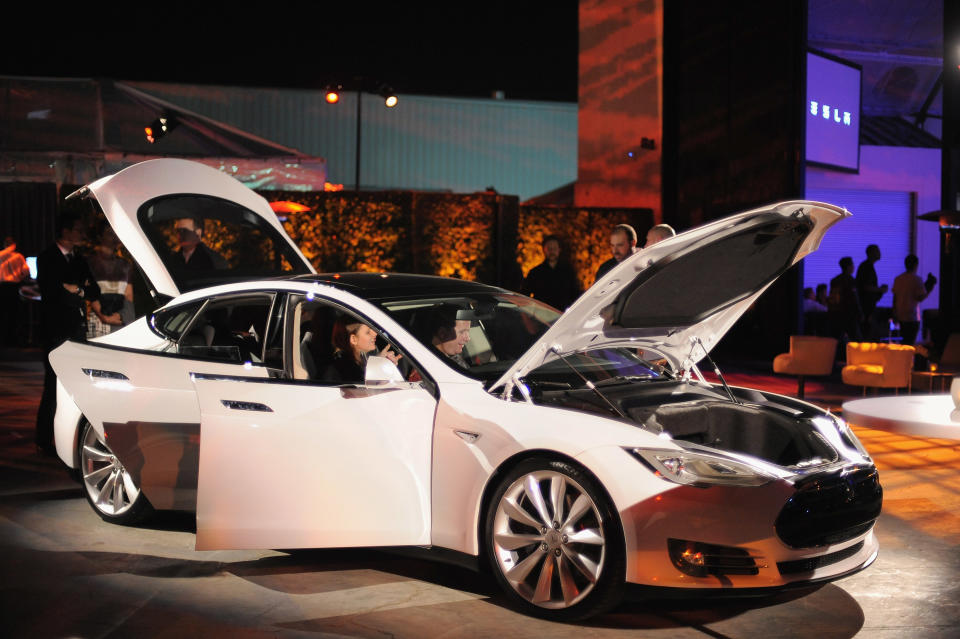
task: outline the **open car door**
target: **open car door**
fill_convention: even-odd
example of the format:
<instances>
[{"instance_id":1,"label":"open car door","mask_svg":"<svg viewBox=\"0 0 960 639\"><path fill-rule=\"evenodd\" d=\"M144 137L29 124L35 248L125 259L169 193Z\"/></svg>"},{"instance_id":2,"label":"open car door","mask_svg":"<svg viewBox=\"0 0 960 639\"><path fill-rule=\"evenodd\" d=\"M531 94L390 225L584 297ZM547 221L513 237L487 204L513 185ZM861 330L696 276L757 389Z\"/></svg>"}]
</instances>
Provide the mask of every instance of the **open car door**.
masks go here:
<instances>
[{"instance_id":1,"label":"open car door","mask_svg":"<svg viewBox=\"0 0 960 639\"><path fill-rule=\"evenodd\" d=\"M227 378L201 375L193 377L202 414L197 519L197 549L345 547L399 545L430 544L430 467L436 399L420 385L389 389L360 386L324 386L296 380Z\"/></svg>"},{"instance_id":2,"label":"open car door","mask_svg":"<svg viewBox=\"0 0 960 639\"><path fill-rule=\"evenodd\" d=\"M200 425L200 413L191 376L197 372L221 375L243 371L252 376L267 376L267 369L255 366L248 371L243 364L195 360L164 353L106 348L100 345L68 342L50 354L50 361L64 387L92 426L103 438L154 507L161 509L194 509L197 484L197 448Z\"/></svg>"}]
</instances>

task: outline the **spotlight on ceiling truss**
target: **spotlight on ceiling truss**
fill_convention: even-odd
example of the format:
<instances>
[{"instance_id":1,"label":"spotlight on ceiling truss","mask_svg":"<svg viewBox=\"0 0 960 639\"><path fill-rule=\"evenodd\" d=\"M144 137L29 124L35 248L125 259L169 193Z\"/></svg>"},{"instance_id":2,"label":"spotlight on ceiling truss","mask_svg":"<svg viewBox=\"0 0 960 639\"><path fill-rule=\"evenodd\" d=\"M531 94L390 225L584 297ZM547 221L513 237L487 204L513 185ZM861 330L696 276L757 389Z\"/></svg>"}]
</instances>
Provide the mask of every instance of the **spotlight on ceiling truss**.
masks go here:
<instances>
[{"instance_id":1,"label":"spotlight on ceiling truss","mask_svg":"<svg viewBox=\"0 0 960 639\"><path fill-rule=\"evenodd\" d=\"M391 108L398 104L398 97L392 88L383 84L379 90L380 96L384 98L384 103L386 107Z\"/></svg>"},{"instance_id":2,"label":"spotlight on ceiling truss","mask_svg":"<svg viewBox=\"0 0 960 639\"><path fill-rule=\"evenodd\" d=\"M342 86L338 84L334 85L327 85L324 89L324 93L325 101L330 104L335 104L339 102L340 98L340 94L342 90Z\"/></svg>"},{"instance_id":3,"label":"spotlight on ceiling truss","mask_svg":"<svg viewBox=\"0 0 960 639\"><path fill-rule=\"evenodd\" d=\"M156 119L144 128L147 141L152 145L159 139L165 136L177 126L178 122L173 115L165 114Z\"/></svg>"}]
</instances>

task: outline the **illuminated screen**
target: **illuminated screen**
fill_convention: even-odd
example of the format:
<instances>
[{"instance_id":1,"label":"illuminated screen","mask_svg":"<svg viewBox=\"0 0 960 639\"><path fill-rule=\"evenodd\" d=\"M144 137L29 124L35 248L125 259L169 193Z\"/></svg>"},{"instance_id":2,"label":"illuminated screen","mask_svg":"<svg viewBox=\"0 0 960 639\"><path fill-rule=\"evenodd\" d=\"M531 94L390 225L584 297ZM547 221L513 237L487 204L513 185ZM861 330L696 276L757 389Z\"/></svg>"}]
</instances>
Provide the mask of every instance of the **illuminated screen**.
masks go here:
<instances>
[{"instance_id":1,"label":"illuminated screen","mask_svg":"<svg viewBox=\"0 0 960 639\"><path fill-rule=\"evenodd\" d=\"M855 172L859 172L859 142L861 91L861 67L808 51L807 56L806 113L806 158L807 162Z\"/></svg>"},{"instance_id":2,"label":"illuminated screen","mask_svg":"<svg viewBox=\"0 0 960 639\"><path fill-rule=\"evenodd\" d=\"M31 279L37 279L37 256L30 256L25 258L28 266Z\"/></svg>"}]
</instances>

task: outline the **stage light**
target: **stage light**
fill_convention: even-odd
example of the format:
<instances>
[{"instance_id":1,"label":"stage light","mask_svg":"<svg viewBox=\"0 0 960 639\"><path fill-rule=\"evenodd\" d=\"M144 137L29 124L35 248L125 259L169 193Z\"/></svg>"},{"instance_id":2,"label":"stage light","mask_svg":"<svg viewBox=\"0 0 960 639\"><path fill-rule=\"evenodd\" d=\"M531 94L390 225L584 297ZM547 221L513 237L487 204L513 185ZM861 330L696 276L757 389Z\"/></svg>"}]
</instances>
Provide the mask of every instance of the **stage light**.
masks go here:
<instances>
[{"instance_id":1,"label":"stage light","mask_svg":"<svg viewBox=\"0 0 960 639\"><path fill-rule=\"evenodd\" d=\"M164 115L155 120L144 128L147 141L152 144L175 128L178 123L172 116Z\"/></svg>"},{"instance_id":2,"label":"stage light","mask_svg":"<svg viewBox=\"0 0 960 639\"><path fill-rule=\"evenodd\" d=\"M342 90L342 85L327 85L324 90L324 94L325 100L328 104L335 104L339 102L340 98L340 93Z\"/></svg>"},{"instance_id":3,"label":"stage light","mask_svg":"<svg viewBox=\"0 0 960 639\"><path fill-rule=\"evenodd\" d=\"M398 103L398 97L391 87L382 84L378 91L381 97L383 97L385 106L389 108L395 107Z\"/></svg>"}]
</instances>

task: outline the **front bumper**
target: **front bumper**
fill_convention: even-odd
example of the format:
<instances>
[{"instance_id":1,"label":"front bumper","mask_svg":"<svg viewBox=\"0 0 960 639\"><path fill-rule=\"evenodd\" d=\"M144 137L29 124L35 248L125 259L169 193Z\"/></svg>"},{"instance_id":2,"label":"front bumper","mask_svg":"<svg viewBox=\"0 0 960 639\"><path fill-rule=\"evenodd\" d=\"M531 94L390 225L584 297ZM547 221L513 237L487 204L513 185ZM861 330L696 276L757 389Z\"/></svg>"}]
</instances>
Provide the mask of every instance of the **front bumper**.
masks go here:
<instances>
[{"instance_id":1,"label":"front bumper","mask_svg":"<svg viewBox=\"0 0 960 639\"><path fill-rule=\"evenodd\" d=\"M604 481L619 512L624 533L627 583L691 591L709 589L765 592L794 584L809 585L840 578L867 567L877 557L878 545L872 526L879 513L882 492L873 467L851 467L794 482L780 480L754 487L724 486L698 487L673 484L638 468L634 458L608 450L590 450L591 462L600 463L604 474L619 473L619 482L613 476ZM690 549L689 560L707 568L698 572L678 559L677 547ZM637 478L630 482L622 481L623 477Z\"/></svg>"}]
</instances>

